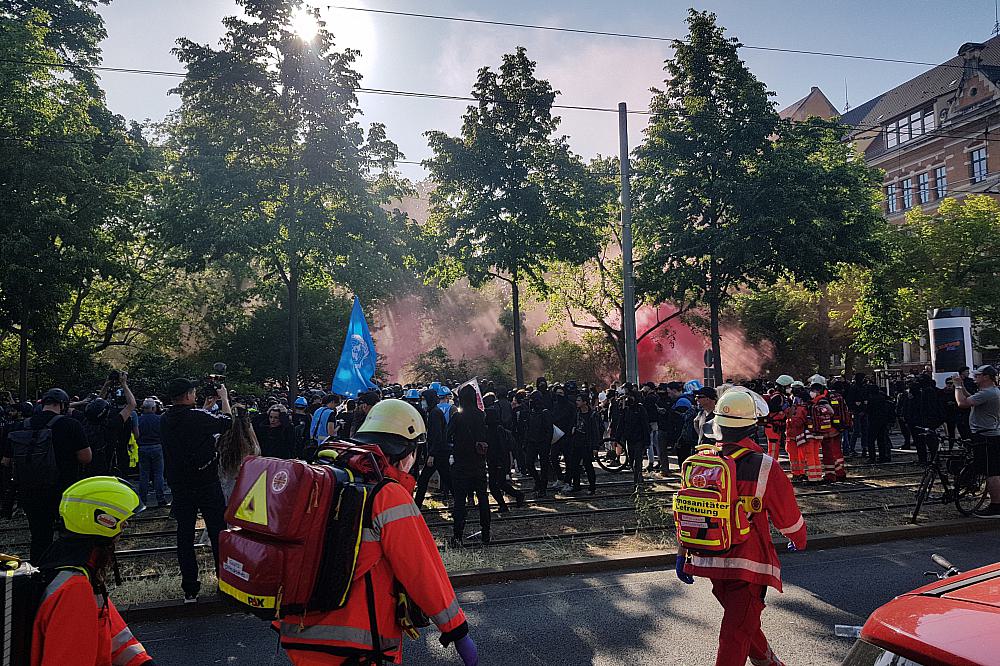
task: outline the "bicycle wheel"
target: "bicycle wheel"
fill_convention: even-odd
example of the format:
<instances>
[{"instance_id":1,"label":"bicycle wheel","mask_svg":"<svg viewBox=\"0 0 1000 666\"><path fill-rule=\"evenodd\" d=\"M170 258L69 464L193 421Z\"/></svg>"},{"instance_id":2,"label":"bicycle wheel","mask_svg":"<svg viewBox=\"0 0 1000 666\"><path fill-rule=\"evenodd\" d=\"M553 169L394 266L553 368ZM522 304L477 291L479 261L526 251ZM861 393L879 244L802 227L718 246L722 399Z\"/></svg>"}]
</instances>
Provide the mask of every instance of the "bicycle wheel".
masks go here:
<instances>
[{"instance_id":1,"label":"bicycle wheel","mask_svg":"<svg viewBox=\"0 0 1000 666\"><path fill-rule=\"evenodd\" d=\"M934 481L937 471L934 465L929 465L925 471L918 489L914 511L911 518L911 523L915 524L923 503L929 499L930 491Z\"/></svg>"},{"instance_id":2,"label":"bicycle wheel","mask_svg":"<svg viewBox=\"0 0 1000 666\"><path fill-rule=\"evenodd\" d=\"M617 472L622 470L625 466L626 456L625 447L621 444L612 438L606 438L603 442L602 448L598 453L596 461L600 467L610 472Z\"/></svg>"},{"instance_id":3,"label":"bicycle wheel","mask_svg":"<svg viewBox=\"0 0 1000 666\"><path fill-rule=\"evenodd\" d=\"M986 476L979 465L973 463L965 466L955 478L955 504L960 513L966 516L970 516L976 511L982 508L986 502L988 495L986 491Z\"/></svg>"}]
</instances>

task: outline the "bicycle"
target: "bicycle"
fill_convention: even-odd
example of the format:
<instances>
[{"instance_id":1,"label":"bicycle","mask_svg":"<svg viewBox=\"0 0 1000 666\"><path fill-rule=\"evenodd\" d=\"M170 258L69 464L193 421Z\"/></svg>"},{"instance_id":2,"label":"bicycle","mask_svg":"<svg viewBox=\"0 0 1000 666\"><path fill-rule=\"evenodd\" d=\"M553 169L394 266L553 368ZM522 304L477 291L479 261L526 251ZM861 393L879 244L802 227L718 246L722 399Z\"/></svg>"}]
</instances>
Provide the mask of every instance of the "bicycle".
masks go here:
<instances>
[{"instance_id":1,"label":"bicycle","mask_svg":"<svg viewBox=\"0 0 1000 666\"><path fill-rule=\"evenodd\" d=\"M954 502L956 508L962 515L969 516L982 507L987 499L985 471L977 459L973 445L963 439L961 448L957 447L948 451L942 464L939 434L936 430L914 427L914 431L919 431L930 438L928 444L932 452L930 460L919 485L914 512L910 521L915 524L922 505L929 501ZM935 479L939 480L944 491L939 495L932 493Z\"/></svg>"},{"instance_id":2,"label":"bicycle","mask_svg":"<svg viewBox=\"0 0 1000 666\"><path fill-rule=\"evenodd\" d=\"M957 465L953 472L955 477L954 484L954 495L956 507L960 513L966 516L971 516L985 505L988 499L988 495L986 487L986 474L985 467L976 455L978 447L985 446L963 442L965 454L961 460L961 465ZM981 454L985 455L984 449Z\"/></svg>"},{"instance_id":3,"label":"bicycle","mask_svg":"<svg viewBox=\"0 0 1000 666\"><path fill-rule=\"evenodd\" d=\"M915 524L921 508L925 502L939 501L946 503L953 500L952 485L949 478L948 471L949 465L947 461L942 468L940 457L940 437L936 429L932 429L913 426L913 430L922 434L928 438L927 445L931 455L918 488L915 507L911 519L911 523ZM935 479L939 480L943 491L940 495L932 493Z\"/></svg>"},{"instance_id":4,"label":"bicycle","mask_svg":"<svg viewBox=\"0 0 1000 666\"><path fill-rule=\"evenodd\" d=\"M625 446L614 438L607 437L603 440L601 449L596 457L596 461L600 467L609 472L616 472L631 470L631 459Z\"/></svg>"}]
</instances>

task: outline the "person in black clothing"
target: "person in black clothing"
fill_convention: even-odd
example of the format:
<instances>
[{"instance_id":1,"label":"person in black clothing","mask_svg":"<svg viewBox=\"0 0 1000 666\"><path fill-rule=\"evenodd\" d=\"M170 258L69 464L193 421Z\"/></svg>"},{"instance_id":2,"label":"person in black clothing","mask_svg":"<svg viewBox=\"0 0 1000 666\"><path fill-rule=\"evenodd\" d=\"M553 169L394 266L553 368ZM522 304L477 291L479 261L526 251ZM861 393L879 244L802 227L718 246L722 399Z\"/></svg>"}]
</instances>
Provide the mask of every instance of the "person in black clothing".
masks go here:
<instances>
[{"instance_id":1,"label":"person in black clothing","mask_svg":"<svg viewBox=\"0 0 1000 666\"><path fill-rule=\"evenodd\" d=\"M509 511L505 499L505 494L515 498L518 507L524 506L525 493L515 488L508 478L511 466L511 443L514 437L503 425L502 410L494 394L488 393L483 397L487 435L487 454L488 480L490 492L498 504L498 513L505 513Z\"/></svg>"},{"instance_id":2,"label":"person in black clothing","mask_svg":"<svg viewBox=\"0 0 1000 666\"><path fill-rule=\"evenodd\" d=\"M261 455L271 457L287 459L295 458L296 454L295 430L287 411L283 405L277 403L270 406L266 414L258 416L254 421L253 426L254 432L260 447Z\"/></svg>"},{"instance_id":3,"label":"person in black clothing","mask_svg":"<svg viewBox=\"0 0 1000 666\"><path fill-rule=\"evenodd\" d=\"M547 492L550 471L549 466L551 445L553 433L553 421L542 394L536 390L530 396L525 430L526 470L535 480L535 489L536 497L545 497ZM539 463L540 469L536 471L535 466L536 459Z\"/></svg>"},{"instance_id":4,"label":"person in black clothing","mask_svg":"<svg viewBox=\"0 0 1000 666\"><path fill-rule=\"evenodd\" d=\"M552 391L552 405L550 412L554 426L566 435L570 434L576 419L576 412L575 405L568 396L564 386L557 385ZM568 437L564 437L551 444L549 457L551 477L555 480L559 479L565 482L569 481L568 474L563 471L560 462L560 458L568 460L569 453L567 448L570 444Z\"/></svg>"},{"instance_id":5,"label":"person in black clothing","mask_svg":"<svg viewBox=\"0 0 1000 666\"><path fill-rule=\"evenodd\" d=\"M82 477L81 466L91 463L92 455L82 425L76 419L67 417L70 399L65 391L54 387L44 394L42 400L42 410L26 419L19 427L14 426L11 430L34 430L51 429L51 439L57 471L56 483L30 487L25 483L18 484L17 500L27 517L31 537L30 560L36 562L53 542L55 522L58 516L59 504L63 491ZM13 464L13 453L9 440L5 439L2 461L5 470Z\"/></svg>"},{"instance_id":6,"label":"person in black clothing","mask_svg":"<svg viewBox=\"0 0 1000 666\"><path fill-rule=\"evenodd\" d=\"M904 441L900 448L905 450L911 447L913 436L912 430L906 416L909 412L909 405L912 394L912 379L909 379L905 382L903 382L900 390L895 397L895 411L898 425Z\"/></svg>"},{"instance_id":7,"label":"person in black clothing","mask_svg":"<svg viewBox=\"0 0 1000 666\"><path fill-rule=\"evenodd\" d=\"M913 439L917 451L919 464L926 465L931 457L937 454L937 439L933 432L943 424L945 420L943 401L940 392L929 375L921 374L915 378L910 389L906 407L905 419L913 433Z\"/></svg>"},{"instance_id":8,"label":"person in black clothing","mask_svg":"<svg viewBox=\"0 0 1000 666\"><path fill-rule=\"evenodd\" d=\"M527 469L525 447L525 440L527 424L528 406L527 392L523 389L512 392L511 402L512 412L511 430L513 435L512 454L518 471L523 475L532 476Z\"/></svg>"},{"instance_id":9,"label":"person in black clothing","mask_svg":"<svg viewBox=\"0 0 1000 666\"><path fill-rule=\"evenodd\" d=\"M647 412L633 391L626 394L620 416L619 438L625 443L632 465L634 486L637 491L642 482L643 460L643 454L649 444L650 428Z\"/></svg>"},{"instance_id":10,"label":"person in black clothing","mask_svg":"<svg viewBox=\"0 0 1000 666\"><path fill-rule=\"evenodd\" d=\"M895 417L895 406L886 393L876 385L869 385L866 408L868 424L864 446L870 463L886 463L891 462L891 447L889 437L889 427Z\"/></svg>"},{"instance_id":11,"label":"person in black clothing","mask_svg":"<svg viewBox=\"0 0 1000 666\"><path fill-rule=\"evenodd\" d=\"M487 489L487 427L484 413L479 409L476 390L470 385L465 385L458 394L459 409L451 418L448 425L448 439L453 445L454 464L451 471L454 502L454 534L452 545L460 547L464 544L464 532L466 517L466 502L471 493L475 494L480 516L481 540L484 545L490 543L490 523L491 515Z\"/></svg>"},{"instance_id":12,"label":"person in black clothing","mask_svg":"<svg viewBox=\"0 0 1000 666\"><path fill-rule=\"evenodd\" d=\"M136 401L127 383L127 372L115 372L102 387L101 396L89 401L84 410L84 426L93 455L93 459L87 470L89 476L101 475L125 476L129 468L127 445L134 428L132 415L136 407ZM105 397L112 393L111 388L114 381L119 385L109 401Z\"/></svg>"},{"instance_id":13,"label":"person in black clothing","mask_svg":"<svg viewBox=\"0 0 1000 666\"><path fill-rule=\"evenodd\" d=\"M427 458L417 480L415 502L418 507L422 507L429 480L435 471L438 471L442 492L446 498L451 489L450 463L449 459L451 452L447 437L447 423L443 412L437 407L438 401L437 392L433 389L426 389L421 395L426 414L427 442Z\"/></svg>"},{"instance_id":14,"label":"person in black clothing","mask_svg":"<svg viewBox=\"0 0 1000 666\"><path fill-rule=\"evenodd\" d=\"M219 459L215 437L225 432L232 426L231 408L225 386L218 385L219 414L214 415L196 408L196 384L181 378L171 381L167 392L173 404L161 418L161 440L163 448L166 478L173 492L173 514L177 522L177 554L186 604L196 601L200 588L197 563L194 548L195 526L199 510L203 516L218 568L218 535L225 527L224 511L226 505L218 470Z\"/></svg>"},{"instance_id":15,"label":"person in black clothing","mask_svg":"<svg viewBox=\"0 0 1000 666\"><path fill-rule=\"evenodd\" d=\"M594 495L596 491L596 479L593 452L601 447L603 436L603 424L599 413L591 407L587 395L581 394L576 397L576 406L577 412L576 421L571 433L569 443L568 474L571 485L570 492L578 492L581 488L581 467L584 469L589 483L589 494Z\"/></svg>"}]
</instances>

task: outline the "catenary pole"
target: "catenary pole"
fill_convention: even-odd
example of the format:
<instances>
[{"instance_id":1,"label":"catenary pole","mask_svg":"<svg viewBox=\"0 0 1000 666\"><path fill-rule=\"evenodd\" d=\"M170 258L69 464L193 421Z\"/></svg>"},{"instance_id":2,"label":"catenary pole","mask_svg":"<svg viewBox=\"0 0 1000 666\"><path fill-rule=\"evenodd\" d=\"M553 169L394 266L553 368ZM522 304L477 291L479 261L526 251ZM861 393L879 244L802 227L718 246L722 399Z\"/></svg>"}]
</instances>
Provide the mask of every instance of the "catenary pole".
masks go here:
<instances>
[{"instance_id":1,"label":"catenary pole","mask_svg":"<svg viewBox=\"0 0 1000 666\"><path fill-rule=\"evenodd\" d=\"M618 106L619 116L619 125L621 180L621 208L623 271L623 324L625 340L625 359L626 381L638 385L637 347L636 334L635 299L633 276L633 257L631 219L629 146L627 123L628 112L626 102L620 102Z\"/></svg>"}]
</instances>

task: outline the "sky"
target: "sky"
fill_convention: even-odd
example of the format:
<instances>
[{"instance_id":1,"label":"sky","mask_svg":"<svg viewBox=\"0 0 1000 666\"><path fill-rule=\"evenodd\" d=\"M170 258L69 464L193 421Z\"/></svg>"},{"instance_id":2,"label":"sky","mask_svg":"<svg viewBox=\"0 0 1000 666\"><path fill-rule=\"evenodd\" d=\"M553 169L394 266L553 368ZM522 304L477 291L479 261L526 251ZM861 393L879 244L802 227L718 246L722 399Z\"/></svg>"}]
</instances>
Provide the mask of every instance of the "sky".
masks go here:
<instances>
[{"instance_id":1,"label":"sky","mask_svg":"<svg viewBox=\"0 0 1000 666\"><path fill-rule=\"evenodd\" d=\"M544 1L508 0L501 2L445 0L312 0L306 4L318 6L339 47L353 47L363 52L358 66L364 87L468 96L480 66L497 67L503 55L521 45L538 64L537 74L562 93L556 103L614 108L623 100L633 109L646 109L652 87L663 83L663 61L673 55L668 42L574 34L403 17L327 8L327 1L350 6L680 38L686 34L684 19L693 0ZM694 7L715 12L728 33L748 45L844 53L937 63L954 56L963 42L984 41L992 35L995 8L993 0L722 0L699 2ZM234 0L116 0L101 9L109 35L102 45L106 66L181 72L180 65L170 51L179 36L214 46L223 32L221 18L239 12ZM923 72L928 67L745 49L740 53L752 71L774 92L779 110L807 94L812 86L819 86L841 111L846 95L853 107ZM408 160L418 161L430 156L423 132L433 129L457 134L467 102L359 95L366 122L382 122ZM167 92L178 82L176 78L105 72L101 75L110 108L130 119L159 121L179 102ZM569 136L571 147L585 158L618 152L618 122L614 113L562 110L560 132ZM632 114L629 129L631 145L640 142L645 117ZM426 175L419 165L401 165L402 174L416 180Z\"/></svg>"}]
</instances>

